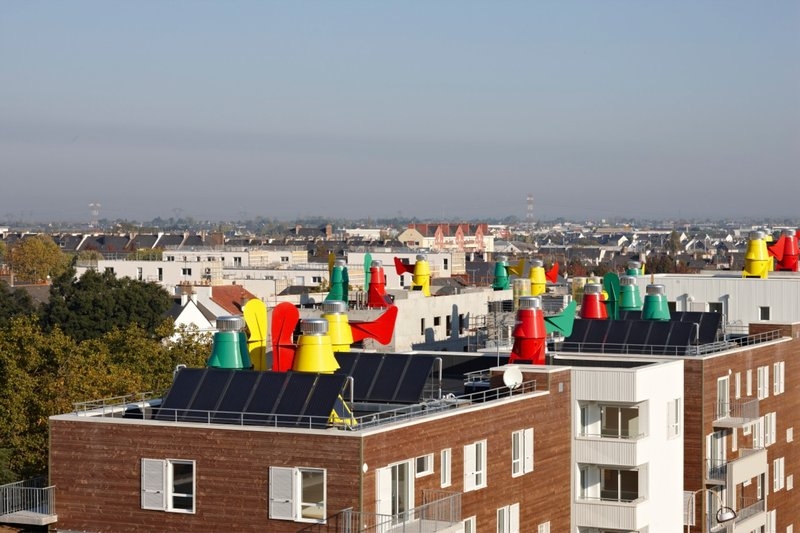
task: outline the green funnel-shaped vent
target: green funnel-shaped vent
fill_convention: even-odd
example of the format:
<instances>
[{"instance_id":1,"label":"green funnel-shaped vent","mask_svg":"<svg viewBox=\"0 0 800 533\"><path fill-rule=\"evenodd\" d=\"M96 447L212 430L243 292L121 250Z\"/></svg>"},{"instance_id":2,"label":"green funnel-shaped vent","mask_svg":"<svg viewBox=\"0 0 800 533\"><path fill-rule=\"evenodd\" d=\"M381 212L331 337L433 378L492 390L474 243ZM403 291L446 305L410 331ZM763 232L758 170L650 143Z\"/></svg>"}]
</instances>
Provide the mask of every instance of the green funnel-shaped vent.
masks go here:
<instances>
[{"instance_id":1,"label":"green funnel-shaped vent","mask_svg":"<svg viewBox=\"0 0 800 533\"><path fill-rule=\"evenodd\" d=\"M629 261L627 264L627 268L625 273L626 275L636 277L642 275L641 268L641 262L637 261Z\"/></svg>"},{"instance_id":2,"label":"green funnel-shaped vent","mask_svg":"<svg viewBox=\"0 0 800 533\"><path fill-rule=\"evenodd\" d=\"M642 309L642 301L638 286L635 277L630 275L622 275L619 280L620 289L619 304L620 311L637 311Z\"/></svg>"},{"instance_id":3,"label":"green funnel-shaped vent","mask_svg":"<svg viewBox=\"0 0 800 533\"><path fill-rule=\"evenodd\" d=\"M214 334L212 350L211 354L207 361L207 366L214 368L236 369L251 368L251 363L248 352L246 335L243 329L245 320L240 316L224 316L217 318L217 327L218 331Z\"/></svg>"},{"instance_id":4,"label":"green funnel-shaped vent","mask_svg":"<svg viewBox=\"0 0 800 533\"><path fill-rule=\"evenodd\" d=\"M346 301L345 296L345 260L336 260L331 273L330 290L325 299L327 301L331 300Z\"/></svg>"},{"instance_id":5,"label":"green funnel-shaped vent","mask_svg":"<svg viewBox=\"0 0 800 533\"><path fill-rule=\"evenodd\" d=\"M495 264L494 273L494 280L492 286L494 290L505 290L510 288L510 282L507 269L507 258L504 256L500 256Z\"/></svg>"},{"instance_id":6,"label":"green funnel-shaped vent","mask_svg":"<svg viewBox=\"0 0 800 533\"><path fill-rule=\"evenodd\" d=\"M656 284L651 284L646 286L646 293L643 304L642 311L642 318L646 320L670 320L670 315L664 285Z\"/></svg>"}]
</instances>

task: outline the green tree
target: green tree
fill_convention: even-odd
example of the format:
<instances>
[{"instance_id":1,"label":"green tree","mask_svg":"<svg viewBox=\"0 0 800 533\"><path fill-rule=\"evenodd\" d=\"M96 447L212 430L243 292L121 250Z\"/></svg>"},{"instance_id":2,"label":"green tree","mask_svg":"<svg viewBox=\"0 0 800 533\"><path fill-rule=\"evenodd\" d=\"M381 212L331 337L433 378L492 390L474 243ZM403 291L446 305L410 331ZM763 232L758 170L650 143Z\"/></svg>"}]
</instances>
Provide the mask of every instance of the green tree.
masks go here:
<instances>
[{"instance_id":1,"label":"green tree","mask_svg":"<svg viewBox=\"0 0 800 533\"><path fill-rule=\"evenodd\" d=\"M24 238L10 248L8 252L8 261L16 277L23 281L35 283L41 282L58 276L68 268L69 262L69 257L61 251L56 243L48 235L36 235Z\"/></svg>"},{"instance_id":2,"label":"green tree","mask_svg":"<svg viewBox=\"0 0 800 533\"><path fill-rule=\"evenodd\" d=\"M0 327L6 325L10 319L15 316L24 314L33 315L37 315L37 307L26 291L21 289L12 290L4 283L0 281Z\"/></svg>"},{"instance_id":3,"label":"green tree","mask_svg":"<svg viewBox=\"0 0 800 533\"><path fill-rule=\"evenodd\" d=\"M74 281L74 270L70 269L54 281L50 293L50 299L43 312L43 324L48 328L60 327L64 332L79 341L98 337L115 329L125 328L130 324L135 324L142 328L150 335L155 337L167 311L172 304L172 299L165 289L156 283L140 281L125 277L119 279L111 272L99 273L93 270L88 270L78 279Z\"/></svg>"}]
</instances>

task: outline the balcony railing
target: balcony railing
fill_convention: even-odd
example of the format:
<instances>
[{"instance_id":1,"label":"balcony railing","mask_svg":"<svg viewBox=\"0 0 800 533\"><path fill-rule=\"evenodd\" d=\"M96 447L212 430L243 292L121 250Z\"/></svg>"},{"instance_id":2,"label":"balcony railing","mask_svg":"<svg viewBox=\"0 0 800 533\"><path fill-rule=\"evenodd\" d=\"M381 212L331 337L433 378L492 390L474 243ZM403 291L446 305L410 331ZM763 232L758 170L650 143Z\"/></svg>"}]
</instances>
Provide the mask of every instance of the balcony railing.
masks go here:
<instances>
[{"instance_id":1,"label":"balcony railing","mask_svg":"<svg viewBox=\"0 0 800 533\"><path fill-rule=\"evenodd\" d=\"M745 520L755 515L765 511L765 500L752 498L742 498L739 499L736 521L737 523Z\"/></svg>"},{"instance_id":2,"label":"balcony railing","mask_svg":"<svg viewBox=\"0 0 800 533\"><path fill-rule=\"evenodd\" d=\"M33 479L0 486L0 522L6 523L32 525L46 525L56 522L57 518L55 511L54 486L45 486L46 478L41 477Z\"/></svg>"},{"instance_id":3,"label":"balcony railing","mask_svg":"<svg viewBox=\"0 0 800 533\"><path fill-rule=\"evenodd\" d=\"M461 521L461 493L455 493L436 490L423 491L423 499L427 502L404 513L393 515L357 512L352 509L346 509L326 518L325 524L314 524L299 530L298 533L433 533L441 531L447 531Z\"/></svg>"},{"instance_id":4,"label":"balcony railing","mask_svg":"<svg viewBox=\"0 0 800 533\"><path fill-rule=\"evenodd\" d=\"M729 427L736 426L736 427L756 421L759 417L759 403L758 399L751 399L753 400L729 402L717 402L715 406L715 426L720 426Z\"/></svg>"},{"instance_id":5,"label":"balcony railing","mask_svg":"<svg viewBox=\"0 0 800 533\"><path fill-rule=\"evenodd\" d=\"M723 483L727 480L727 471L729 462L727 460L719 459L706 459L706 476L707 480Z\"/></svg>"}]
</instances>

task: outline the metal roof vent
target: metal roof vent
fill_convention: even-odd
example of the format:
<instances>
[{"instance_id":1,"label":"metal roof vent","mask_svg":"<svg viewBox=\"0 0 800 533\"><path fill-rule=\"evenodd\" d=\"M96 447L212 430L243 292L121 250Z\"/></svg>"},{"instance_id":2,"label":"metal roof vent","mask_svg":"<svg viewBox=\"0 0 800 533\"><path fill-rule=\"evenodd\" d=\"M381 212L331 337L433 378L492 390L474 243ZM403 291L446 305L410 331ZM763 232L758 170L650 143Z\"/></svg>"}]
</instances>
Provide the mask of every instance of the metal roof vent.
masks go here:
<instances>
[{"instance_id":1,"label":"metal roof vent","mask_svg":"<svg viewBox=\"0 0 800 533\"><path fill-rule=\"evenodd\" d=\"M374 268L380 268L383 266L383 262L380 260L372 260L371 263L371 267Z\"/></svg>"},{"instance_id":2,"label":"metal roof vent","mask_svg":"<svg viewBox=\"0 0 800 533\"><path fill-rule=\"evenodd\" d=\"M532 260L531 261L531 267L534 268L543 267L544 262L540 259L534 259Z\"/></svg>"},{"instance_id":3,"label":"metal roof vent","mask_svg":"<svg viewBox=\"0 0 800 533\"><path fill-rule=\"evenodd\" d=\"M763 230L757 230L750 233L750 239L753 240L762 240L765 238L766 234Z\"/></svg>"},{"instance_id":4,"label":"metal roof vent","mask_svg":"<svg viewBox=\"0 0 800 533\"><path fill-rule=\"evenodd\" d=\"M587 283L584 287L584 294L601 294L602 292L602 285L595 283Z\"/></svg>"},{"instance_id":5,"label":"metal roof vent","mask_svg":"<svg viewBox=\"0 0 800 533\"><path fill-rule=\"evenodd\" d=\"M542 305L541 298L533 296L520 296L519 299L519 310L528 309L541 309Z\"/></svg>"},{"instance_id":6,"label":"metal roof vent","mask_svg":"<svg viewBox=\"0 0 800 533\"><path fill-rule=\"evenodd\" d=\"M216 325L218 331L239 331L243 329L245 325L243 316L235 315L230 316L221 316L216 319Z\"/></svg>"},{"instance_id":7,"label":"metal roof vent","mask_svg":"<svg viewBox=\"0 0 800 533\"><path fill-rule=\"evenodd\" d=\"M301 321L301 333L304 335L325 335L328 331L328 321L321 318L313 318Z\"/></svg>"},{"instance_id":8,"label":"metal roof vent","mask_svg":"<svg viewBox=\"0 0 800 533\"><path fill-rule=\"evenodd\" d=\"M663 284L648 284L646 288L646 295L666 295L665 287Z\"/></svg>"},{"instance_id":9,"label":"metal roof vent","mask_svg":"<svg viewBox=\"0 0 800 533\"><path fill-rule=\"evenodd\" d=\"M342 268L346 266L346 261L342 259L336 259L334 263L334 267L342 267Z\"/></svg>"},{"instance_id":10,"label":"metal roof vent","mask_svg":"<svg viewBox=\"0 0 800 533\"><path fill-rule=\"evenodd\" d=\"M331 300L322 302L322 309L324 314L344 314L347 310L347 306L346 302L338 300Z\"/></svg>"},{"instance_id":11,"label":"metal roof vent","mask_svg":"<svg viewBox=\"0 0 800 533\"><path fill-rule=\"evenodd\" d=\"M626 275L622 275L619 279L621 287L622 286L632 286L637 284L636 278L634 276Z\"/></svg>"},{"instance_id":12,"label":"metal roof vent","mask_svg":"<svg viewBox=\"0 0 800 533\"><path fill-rule=\"evenodd\" d=\"M427 256L424 254L420 254L416 255L416 260L419 261L423 261L427 260Z\"/></svg>"}]
</instances>

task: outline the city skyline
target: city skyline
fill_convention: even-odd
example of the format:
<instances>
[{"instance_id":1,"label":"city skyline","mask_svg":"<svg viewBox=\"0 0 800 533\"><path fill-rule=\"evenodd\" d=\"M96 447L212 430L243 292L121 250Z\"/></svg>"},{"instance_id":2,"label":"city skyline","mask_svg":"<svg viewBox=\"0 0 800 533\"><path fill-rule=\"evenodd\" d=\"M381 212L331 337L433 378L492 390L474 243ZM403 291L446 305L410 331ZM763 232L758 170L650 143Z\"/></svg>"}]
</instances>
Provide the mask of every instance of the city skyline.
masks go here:
<instances>
[{"instance_id":1,"label":"city skyline","mask_svg":"<svg viewBox=\"0 0 800 533\"><path fill-rule=\"evenodd\" d=\"M90 203L101 204L99 218L145 220L181 215L199 220L401 217L424 219L526 217L527 194L533 194L533 218L798 218L800 150L800 4L793 2L584 2L291 3L236 1L231 3L187 2L132 4L91 1L0 4L0 88L0 153L3 193L0 197L0 220L90 220Z\"/></svg>"}]
</instances>

